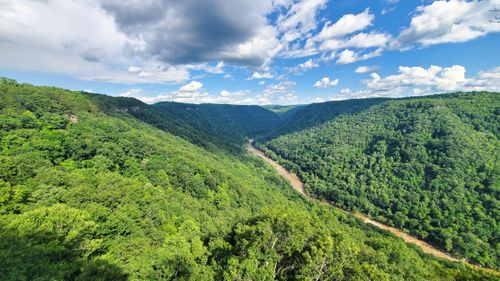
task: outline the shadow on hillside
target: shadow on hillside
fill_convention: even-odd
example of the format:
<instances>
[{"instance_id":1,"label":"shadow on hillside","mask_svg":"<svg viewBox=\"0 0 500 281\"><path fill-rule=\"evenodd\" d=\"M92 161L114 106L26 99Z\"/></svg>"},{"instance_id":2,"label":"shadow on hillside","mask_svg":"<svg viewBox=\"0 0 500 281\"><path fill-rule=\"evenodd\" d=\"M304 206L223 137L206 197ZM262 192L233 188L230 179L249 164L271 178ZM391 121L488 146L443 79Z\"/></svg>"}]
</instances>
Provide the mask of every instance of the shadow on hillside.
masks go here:
<instances>
[{"instance_id":1,"label":"shadow on hillside","mask_svg":"<svg viewBox=\"0 0 500 281\"><path fill-rule=\"evenodd\" d=\"M98 280L102 281L109 280L127 280L128 276L117 266L106 261L97 259L89 260L82 255L82 248L86 248L81 240L68 243L50 233L37 233L35 237L22 237L14 231L0 229L0 280L6 281L31 280Z\"/></svg>"}]
</instances>

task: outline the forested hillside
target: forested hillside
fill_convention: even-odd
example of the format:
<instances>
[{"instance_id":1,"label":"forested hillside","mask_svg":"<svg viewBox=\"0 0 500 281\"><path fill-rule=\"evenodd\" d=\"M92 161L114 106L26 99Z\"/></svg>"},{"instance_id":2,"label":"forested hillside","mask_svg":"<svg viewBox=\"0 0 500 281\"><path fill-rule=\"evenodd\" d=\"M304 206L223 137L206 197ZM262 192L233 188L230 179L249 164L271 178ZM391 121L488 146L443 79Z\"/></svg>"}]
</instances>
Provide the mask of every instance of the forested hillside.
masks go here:
<instances>
[{"instance_id":1,"label":"forested hillside","mask_svg":"<svg viewBox=\"0 0 500 281\"><path fill-rule=\"evenodd\" d=\"M104 111L102 96L47 87L36 87L6 79L0 79L0 280L313 280L495 280L496 276L455 263L446 262L426 255L399 239L365 225L330 208L304 201L269 167L255 157L214 147L209 149L189 142L189 137L184 138L150 125L107 98Z\"/></svg>"},{"instance_id":2,"label":"forested hillside","mask_svg":"<svg viewBox=\"0 0 500 281\"><path fill-rule=\"evenodd\" d=\"M282 105L265 105L261 106L277 114L282 120L286 120L296 113L297 112L301 110L306 105L286 105L288 106Z\"/></svg>"},{"instance_id":3,"label":"forested hillside","mask_svg":"<svg viewBox=\"0 0 500 281\"><path fill-rule=\"evenodd\" d=\"M328 103L309 106L295 114L296 119L282 126L275 134L282 135L263 144L268 154L304 178L308 192L320 198L325 199L342 208L355 210L420 237L455 255L489 267L500 268L499 256L500 174L499 166L500 160L500 96L495 93L460 93L428 97L393 100L368 100ZM329 119L318 112L329 112Z\"/></svg>"},{"instance_id":4,"label":"forested hillside","mask_svg":"<svg viewBox=\"0 0 500 281\"><path fill-rule=\"evenodd\" d=\"M285 122L283 122L272 131L268 132L265 139L270 139L277 136L298 131L319 125L336 117L342 114L355 113L363 110L371 106L387 101L389 99L377 98L371 99L349 100L334 102L329 102L312 104L305 106L296 107L291 109L289 114L285 116Z\"/></svg>"},{"instance_id":5,"label":"forested hillside","mask_svg":"<svg viewBox=\"0 0 500 281\"><path fill-rule=\"evenodd\" d=\"M216 138L240 144L245 142L246 137L263 134L272 130L282 122L276 113L259 106L234 105L216 104L187 104L171 102L162 102L154 105L155 109L159 110L161 113L168 114L180 119L185 123L195 128L199 131Z\"/></svg>"}]
</instances>

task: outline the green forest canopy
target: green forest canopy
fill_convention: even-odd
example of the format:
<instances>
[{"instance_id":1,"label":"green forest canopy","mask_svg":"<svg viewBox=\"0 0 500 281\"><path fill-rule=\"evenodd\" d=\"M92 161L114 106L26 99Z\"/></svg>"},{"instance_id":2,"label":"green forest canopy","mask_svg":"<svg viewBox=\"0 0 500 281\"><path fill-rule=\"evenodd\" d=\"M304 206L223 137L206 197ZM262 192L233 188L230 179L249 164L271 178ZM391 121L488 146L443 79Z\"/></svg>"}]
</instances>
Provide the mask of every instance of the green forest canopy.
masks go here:
<instances>
[{"instance_id":1,"label":"green forest canopy","mask_svg":"<svg viewBox=\"0 0 500 281\"><path fill-rule=\"evenodd\" d=\"M455 255L489 267L500 268L499 220L500 210L499 200L500 184L499 178L500 148L500 96L495 93L460 93L427 97L394 100L380 99L362 100L355 106L356 101L334 102L308 106L294 115L295 119L283 125L262 145L268 154L299 175L304 179L308 192L341 208L358 211L424 239ZM330 119L317 112L330 112Z\"/></svg>"},{"instance_id":2,"label":"green forest canopy","mask_svg":"<svg viewBox=\"0 0 500 281\"><path fill-rule=\"evenodd\" d=\"M241 152L231 152L217 143L191 143L192 139L203 141L194 128L176 120L161 129L158 123L144 121L144 115L135 116L145 105L131 99L116 101L112 98L49 87L37 87L7 79L0 79L0 269L0 280L295 280L326 279L349 280L495 280L497 276L456 263L452 263L423 254L420 250L391 235L377 230L330 208L306 201L296 194L272 169L256 158ZM170 119L165 115L157 116L152 112L146 120L157 120Z\"/></svg>"}]
</instances>

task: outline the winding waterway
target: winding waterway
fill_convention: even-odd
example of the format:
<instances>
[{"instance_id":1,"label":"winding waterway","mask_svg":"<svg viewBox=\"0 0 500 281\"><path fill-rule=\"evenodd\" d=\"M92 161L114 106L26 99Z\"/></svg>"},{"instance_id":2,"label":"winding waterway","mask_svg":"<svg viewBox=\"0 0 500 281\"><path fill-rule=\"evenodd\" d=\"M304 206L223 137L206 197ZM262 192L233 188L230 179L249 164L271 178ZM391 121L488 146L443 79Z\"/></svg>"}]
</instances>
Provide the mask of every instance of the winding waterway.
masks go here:
<instances>
[{"instance_id":1,"label":"winding waterway","mask_svg":"<svg viewBox=\"0 0 500 281\"><path fill-rule=\"evenodd\" d=\"M460 261L474 267L480 268L480 267L466 262L465 260L460 260L440 250L425 242L395 228L383 224L373 220L359 213L353 213L336 207L325 201L321 201L321 204L331 206L344 213L350 215L352 215L360 219L365 223L370 224L382 230L388 231L401 238L407 243L415 244L424 252L438 257L452 261ZM308 200L319 200L312 197L306 192L304 184L298 176L292 173L275 161L267 156L253 145L253 140L250 140L247 147L247 151L259 157L269 164L271 164L280 175L288 180L295 191L299 193ZM498 273L497 271L487 269L488 271L492 271Z\"/></svg>"}]
</instances>

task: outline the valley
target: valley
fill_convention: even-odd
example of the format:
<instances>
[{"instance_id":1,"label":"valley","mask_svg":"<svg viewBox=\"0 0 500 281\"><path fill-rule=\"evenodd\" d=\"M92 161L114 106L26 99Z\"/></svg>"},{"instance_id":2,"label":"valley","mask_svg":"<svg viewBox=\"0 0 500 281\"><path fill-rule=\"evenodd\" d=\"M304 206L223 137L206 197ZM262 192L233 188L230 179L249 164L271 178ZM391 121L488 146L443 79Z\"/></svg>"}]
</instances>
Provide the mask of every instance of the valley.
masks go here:
<instances>
[{"instance_id":1,"label":"valley","mask_svg":"<svg viewBox=\"0 0 500 281\"><path fill-rule=\"evenodd\" d=\"M500 281L500 67L497 48L500 41L500 0L367 1L329 0L0 0L0 281L482 281Z\"/></svg>"},{"instance_id":2,"label":"valley","mask_svg":"<svg viewBox=\"0 0 500 281\"><path fill-rule=\"evenodd\" d=\"M497 280L498 273L458 262L440 252L433 252L402 232L363 217L360 213L316 192L316 183L312 181L312 171L295 165L312 163L305 157L302 162L278 149L277 140L282 141L284 137L269 137L283 128L288 132L294 131L294 120L300 120L300 127L314 128L318 122L308 119L310 106L303 106L284 118L257 106L242 106L174 104L149 105L132 98L114 97L50 87L33 86L2 78L0 82L0 247L0 280L293 280L297 279L338 280ZM338 107L329 120L351 113L343 113L341 102L322 106ZM473 118L485 130L492 130L484 118ZM255 136L255 146L248 146L247 135ZM496 141L494 131L483 140ZM496 107L496 96L492 96L489 107ZM358 110L366 110L366 101L361 101ZM307 138L307 144L313 144L318 138ZM495 197L495 192L484 192L490 196ZM316 152L318 156L328 156L323 152ZM494 212L494 204L486 210ZM302 141L302 134L294 140Z\"/></svg>"}]
</instances>

